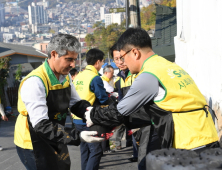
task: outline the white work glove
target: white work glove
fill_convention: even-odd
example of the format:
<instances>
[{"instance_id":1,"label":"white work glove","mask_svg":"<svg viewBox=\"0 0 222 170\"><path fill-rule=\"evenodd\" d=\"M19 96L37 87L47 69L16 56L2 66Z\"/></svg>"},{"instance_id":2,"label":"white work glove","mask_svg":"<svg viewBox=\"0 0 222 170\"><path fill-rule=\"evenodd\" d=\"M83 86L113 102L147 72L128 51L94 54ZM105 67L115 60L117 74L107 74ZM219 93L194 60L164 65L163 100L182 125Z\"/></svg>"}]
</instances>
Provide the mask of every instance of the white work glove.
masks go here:
<instances>
[{"instance_id":1,"label":"white work glove","mask_svg":"<svg viewBox=\"0 0 222 170\"><path fill-rule=\"evenodd\" d=\"M7 121L8 121L8 119L5 114L3 105L1 103L0 105L0 117L2 114L2 120Z\"/></svg>"},{"instance_id":2,"label":"white work glove","mask_svg":"<svg viewBox=\"0 0 222 170\"><path fill-rule=\"evenodd\" d=\"M112 91L111 96L113 96L117 98L118 97L118 93L117 92L113 92Z\"/></svg>"},{"instance_id":3,"label":"white work glove","mask_svg":"<svg viewBox=\"0 0 222 170\"><path fill-rule=\"evenodd\" d=\"M81 142L93 143L96 142L101 142L105 140L105 138L91 136L93 135L97 135L98 133L95 131L82 131L80 134L80 138Z\"/></svg>"},{"instance_id":4,"label":"white work glove","mask_svg":"<svg viewBox=\"0 0 222 170\"><path fill-rule=\"evenodd\" d=\"M5 116L2 116L2 120L7 121L8 121L8 120L7 116L3 115Z\"/></svg>"},{"instance_id":5,"label":"white work glove","mask_svg":"<svg viewBox=\"0 0 222 170\"><path fill-rule=\"evenodd\" d=\"M93 108L94 107L89 106L91 107L87 107L86 111L87 110L85 113L86 125L88 127L89 127L93 125L94 124L91 119L90 117L90 113Z\"/></svg>"}]
</instances>

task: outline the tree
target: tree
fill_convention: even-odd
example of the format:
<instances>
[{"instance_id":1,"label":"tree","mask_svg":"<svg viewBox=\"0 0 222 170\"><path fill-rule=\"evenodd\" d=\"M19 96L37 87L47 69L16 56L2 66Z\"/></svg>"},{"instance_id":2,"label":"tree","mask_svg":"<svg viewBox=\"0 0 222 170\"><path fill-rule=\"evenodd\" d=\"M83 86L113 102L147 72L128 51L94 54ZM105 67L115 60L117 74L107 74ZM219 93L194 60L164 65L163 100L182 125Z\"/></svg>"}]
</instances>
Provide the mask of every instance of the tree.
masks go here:
<instances>
[{"instance_id":1,"label":"tree","mask_svg":"<svg viewBox=\"0 0 222 170\"><path fill-rule=\"evenodd\" d=\"M91 34L87 34L85 38L86 44L89 48L93 48L95 41L94 35Z\"/></svg>"},{"instance_id":2,"label":"tree","mask_svg":"<svg viewBox=\"0 0 222 170\"><path fill-rule=\"evenodd\" d=\"M172 7L176 7L176 0L163 0L161 4L160 2L161 5Z\"/></svg>"},{"instance_id":3,"label":"tree","mask_svg":"<svg viewBox=\"0 0 222 170\"><path fill-rule=\"evenodd\" d=\"M143 7L141 10L141 14L140 12L141 18L141 27L146 30L149 30L154 28L155 27L156 15L156 8L154 4L152 4L147 7Z\"/></svg>"},{"instance_id":4,"label":"tree","mask_svg":"<svg viewBox=\"0 0 222 170\"><path fill-rule=\"evenodd\" d=\"M119 25L116 23L110 25L105 28L104 23L100 22L96 22L93 26L95 29L93 33L94 34L87 34L86 39L86 43L89 49L95 47L99 49L104 52L106 59L109 50L111 46L113 46L116 41L117 41L119 37L125 30L125 25L124 23L120 25Z\"/></svg>"},{"instance_id":5,"label":"tree","mask_svg":"<svg viewBox=\"0 0 222 170\"><path fill-rule=\"evenodd\" d=\"M17 70L15 74L15 79L18 81L20 81L22 77L22 67L19 63Z\"/></svg>"},{"instance_id":6,"label":"tree","mask_svg":"<svg viewBox=\"0 0 222 170\"><path fill-rule=\"evenodd\" d=\"M107 36L107 47L109 47L109 48L113 46L118 39L118 37L119 37L117 32L111 32L111 34Z\"/></svg>"},{"instance_id":7,"label":"tree","mask_svg":"<svg viewBox=\"0 0 222 170\"><path fill-rule=\"evenodd\" d=\"M2 104L5 105L6 103L4 92L4 87L7 83L7 80L6 80L8 76L9 68L9 61L12 59L9 57L4 57L6 58L1 58L0 61L0 95Z\"/></svg>"},{"instance_id":8,"label":"tree","mask_svg":"<svg viewBox=\"0 0 222 170\"><path fill-rule=\"evenodd\" d=\"M141 19L141 27L146 30L154 29L155 28L156 14L156 9L154 1L153 3L146 7L144 7L142 8L140 13ZM161 5L172 7L176 7L176 0L160 0L159 3Z\"/></svg>"},{"instance_id":9,"label":"tree","mask_svg":"<svg viewBox=\"0 0 222 170\"><path fill-rule=\"evenodd\" d=\"M98 21L95 23L94 24L92 28L104 27L105 25L102 21Z\"/></svg>"}]
</instances>

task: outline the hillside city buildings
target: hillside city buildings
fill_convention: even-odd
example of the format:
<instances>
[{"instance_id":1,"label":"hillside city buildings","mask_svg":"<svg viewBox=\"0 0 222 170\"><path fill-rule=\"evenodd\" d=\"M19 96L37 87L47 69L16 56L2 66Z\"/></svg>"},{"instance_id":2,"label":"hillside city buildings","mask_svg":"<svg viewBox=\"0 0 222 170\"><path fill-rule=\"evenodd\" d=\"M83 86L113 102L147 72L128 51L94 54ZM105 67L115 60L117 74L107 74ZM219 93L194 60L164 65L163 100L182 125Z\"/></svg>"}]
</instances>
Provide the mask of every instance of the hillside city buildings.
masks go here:
<instances>
[{"instance_id":1,"label":"hillside city buildings","mask_svg":"<svg viewBox=\"0 0 222 170\"><path fill-rule=\"evenodd\" d=\"M2 3L0 3L0 27L4 25L5 21L5 13L4 4Z\"/></svg>"},{"instance_id":2,"label":"hillside city buildings","mask_svg":"<svg viewBox=\"0 0 222 170\"><path fill-rule=\"evenodd\" d=\"M47 0L44 0L39 2L33 2L29 5L27 4L27 9L19 7L19 2L14 2L0 3L0 42L19 44L30 46L34 46L36 44L49 41L52 36L59 33L64 33L73 35L79 38L84 47L84 40L85 36L89 33L93 33L93 29L92 27L97 21L101 21L106 27L112 23L116 23L120 25L125 17L125 13L109 13L109 8L121 8L125 7L125 0L113 0L113 3L107 4L103 4L88 2L84 2L81 4L76 4L71 1L67 3L58 1L57 0L53 8ZM142 0L141 3L142 6Z\"/></svg>"},{"instance_id":3,"label":"hillside city buildings","mask_svg":"<svg viewBox=\"0 0 222 170\"><path fill-rule=\"evenodd\" d=\"M36 5L33 1L32 5L30 5L28 6L29 22L30 26L32 24L48 24L48 17L46 8L48 8L43 6L44 5Z\"/></svg>"}]
</instances>

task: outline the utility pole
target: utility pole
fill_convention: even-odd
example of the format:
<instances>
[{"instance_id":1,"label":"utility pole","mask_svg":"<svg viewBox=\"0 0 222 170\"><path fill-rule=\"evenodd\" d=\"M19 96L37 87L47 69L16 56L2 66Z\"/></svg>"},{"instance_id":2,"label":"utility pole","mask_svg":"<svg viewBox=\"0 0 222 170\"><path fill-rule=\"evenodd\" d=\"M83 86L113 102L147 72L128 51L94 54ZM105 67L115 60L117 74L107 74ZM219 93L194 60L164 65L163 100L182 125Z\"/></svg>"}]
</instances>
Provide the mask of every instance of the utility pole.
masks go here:
<instances>
[{"instance_id":1,"label":"utility pole","mask_svg":"<svg viewBox=\"0 0 222 170\"><path fill-rule=\"evenodd\" d=\"M129 0L125 0L126 16L126 29L130 28L129 27L129 20L130 22L129 17Z\"/></svg>"},{"instance_id":2,"label":"utility pole","mask_svg":"<svg viewBox=\"0 0 222 170\"><path fill-rule=\"evenodd\" d=\"M126 28L133 27L139 27L141 26L140 13L139 0L126 0Z\"/></svg>"},{"instance_id":3,"label":"utility pole","mask_svg":"<svg viewBox=\"0 0 222 170\"><path fill-rule=\"evenodd\" d=\"M79 60L79 66L80 70L78 71L81 71L81 51L82 51L80 39L81 30L79 28L79 37L80 47Z\"/></svg>"},{"instance_id":4,"label":"utility pole","mask_svg":"<svg viewBox=\"0 0 222 170\"><path fill-rule=\"evenodd\" d=\"M108 53L108 65L112 64L110 63L109 52Z\"/></svg>"},{"instance_id":5,"label":"utility pole","mask_svg":"<svg viewBox=\"0 0 222 170\"><path fill-rule=\"evenodd\" d=\"M19 0L16 0L17 4L16 3L17 9L17 16L19 12L18 11L18 6Z\"/></svg>"}]
</instances>

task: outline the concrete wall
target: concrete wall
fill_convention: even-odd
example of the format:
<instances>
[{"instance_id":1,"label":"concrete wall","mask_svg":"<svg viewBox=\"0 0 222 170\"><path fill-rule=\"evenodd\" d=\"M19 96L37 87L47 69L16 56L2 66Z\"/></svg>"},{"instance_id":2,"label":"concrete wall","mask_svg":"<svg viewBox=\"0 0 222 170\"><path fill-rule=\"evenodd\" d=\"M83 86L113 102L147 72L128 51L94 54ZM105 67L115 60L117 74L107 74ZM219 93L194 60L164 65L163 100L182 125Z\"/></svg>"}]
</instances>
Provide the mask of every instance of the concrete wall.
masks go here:
<instances>
[{"instance_id":1,"label":"concrete wall","mask_svg":"<svg viewBox=\"0 0 222 170\"><path fill-rule=\"evenodd\" d=\"M42 62L46 61L45 60L45 58L42 58L29 56L26 58L28 59L28 63Z\"/></svg>"},{"instance_id":2,"label":"concrete wall","mask_svg":"<svg viewBox=\"0 0 222 170\"><path fill-rule=\"evenodd\" d=\"M11 58L10 65L21 64L28 63L43 62L45 61L45 58L34 57L32 56L27 56L16 54L12 55L9 57Z\"/></svg>"},{"instance_id":3,"label":"concrete wall","mask_svg":"<svg viewBox=\"0 0 222 170\"><path fill-rule=\"evenodd\" d=\"M202 93L205 97L208 103L211 104L219 120L214 122L218 131L218 135L221 136L222 134L222 49L221 45L222 37L222 22L221 18L222 12L221 8L222 6L222 1L218 0L177 0L177 36L174 38L175 42L175 49L176 57L175 62L183 68L189 73L196 83Z\"/></svg>"},{"instance_id":4,"label":"concrete wall","mask_svg":"<svg viewBox=\"0 0 222 170\"><path fill-rule=\"evenodd\" d=\"M27 56L16 54L9 56L11 58L10 65L20 64L27 63L28 63Z\"/></svg>"}]
</instances>

